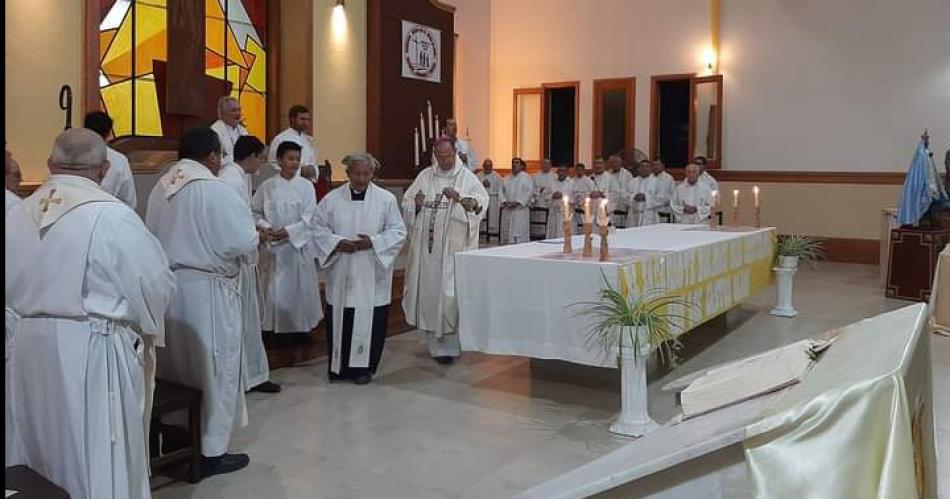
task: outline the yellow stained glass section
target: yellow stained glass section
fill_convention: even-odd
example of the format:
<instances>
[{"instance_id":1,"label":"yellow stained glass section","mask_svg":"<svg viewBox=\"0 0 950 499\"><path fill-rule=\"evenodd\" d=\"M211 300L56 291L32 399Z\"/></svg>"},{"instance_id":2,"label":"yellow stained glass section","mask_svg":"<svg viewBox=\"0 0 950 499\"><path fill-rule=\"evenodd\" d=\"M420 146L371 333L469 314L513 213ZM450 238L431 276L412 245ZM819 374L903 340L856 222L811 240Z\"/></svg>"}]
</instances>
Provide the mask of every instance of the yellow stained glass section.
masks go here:
<instances>
[{"instance_id":1,"label":"yellow stained glass section","mask_svg":"<svg viewBox=\"0 0 950 499\"><path fill-rule=\"evenodd\" d=\"M139 1L135 7L136 39L135 56L136 66L136 77L153 72L152 60L167 61L167 10L163 7L155 7Z\"/></svg>"},{"instance_id":2,"label":"yellow stained glass section","mask_svg":"<svg viewBox=\"0 0 950 499\"><path fill-rule=\"evenodd\" d=\"M136 84L135 91L136 108L135 117L135 134L138 136L163 136L156 85L155 80L148 78L135 79Z\"/></svg>"},{"instance_id":3,"label":"yellow stained glass section","mask_svg":"<svg viewBox=\"0 0 950 499\"><path fill-rule=\"evenodd\" d=\"M250 73L247 79L247 85L256 90L263 92L267 92L266 83L266 51L261 47L252 39L248 39L247 47L247 51L254 55L254 59L253 64L250 69Z\"/></svg>"},{"instance_id":4,"label":"yellow stained glass section","mask_svg":"<svg viewBox=\"0 0 950 499\"><path fill-rule=\"evenodd\" d=\"M131 79L123 82L109 85L100 89L102 98L106 111L114 121L114 132L117 137L126 136L131 134Z\"/></svg>"},{"instance_id":5,"label":"yellow stained glass section","mask_svg":"<svg viewBox=\"0 0 950 499\"><path fill-rule=\"evenodd\" d=\"M128 13L114 37L112 42L102 59L101 66L104 73L108 75L114 75L118 77L131 75L131 57L132 53L131 46L131 15Z\"/></svg>"},{"instance_id":6,"label":"yellow stained glass section","mask_svg":"<svg viewBox=\"0 0 950 499\"><path fill-rule=\"evenodd\" d=\"M241 92L240 101L244 118L244 122L249 134L262 138L266 136L265 133L266 101L263 95L251 91Z\"/></svg>"}]
</instances>

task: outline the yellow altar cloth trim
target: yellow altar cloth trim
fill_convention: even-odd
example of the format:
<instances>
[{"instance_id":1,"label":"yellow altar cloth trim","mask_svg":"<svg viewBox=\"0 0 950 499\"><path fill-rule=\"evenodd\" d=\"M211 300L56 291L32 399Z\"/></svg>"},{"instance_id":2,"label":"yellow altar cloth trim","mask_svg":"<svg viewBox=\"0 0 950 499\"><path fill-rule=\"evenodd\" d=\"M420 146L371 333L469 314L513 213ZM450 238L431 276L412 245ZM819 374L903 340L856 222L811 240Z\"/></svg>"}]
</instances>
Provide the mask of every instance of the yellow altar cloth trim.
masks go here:
<instances>
[{"instance_id":1,"label":"yellow altar cloth trim","mask_svg":"<svg viewBox=\"0 0 950 499\"><path fill-rule=\"evenodd\" d=\"M845 327L835 341L800 383L778 398L763 419L747 428L745 451L757 498L784 499L821 498L856 499L917 498L910 411L904 378L919 340L928 341L922 333L926 320L925 304L917 304Z\"/></svg>"}]
</instances>

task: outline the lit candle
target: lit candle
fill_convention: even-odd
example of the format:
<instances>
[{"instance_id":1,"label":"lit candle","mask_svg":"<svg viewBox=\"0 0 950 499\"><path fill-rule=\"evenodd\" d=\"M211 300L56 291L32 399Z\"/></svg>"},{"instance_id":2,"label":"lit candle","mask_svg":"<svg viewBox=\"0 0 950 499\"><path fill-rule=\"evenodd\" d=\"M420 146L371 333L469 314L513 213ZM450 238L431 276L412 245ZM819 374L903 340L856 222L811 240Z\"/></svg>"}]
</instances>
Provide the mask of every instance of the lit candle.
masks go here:
<instances>
[{"instance_id":1,"label":"lit candle","mask_svg":"<svg viewBox=\"0 0 950 499\"><path fill-rule=\"evenodd\" d=\"M600 225L606 227L608 224L608 219L606 207L607 207L608 199L604 197L601 201L598 213L598 220Z\"/></svg>"},{"instance_id":2,"label":"lit candle","mask_svg":"<svg viewBox=\"0 0 950 499\"><path fill-rule=\"evenodd\" d=\"M717 190L713 190L711 194L711 199L710 203L714 211L719 208L719 194Z\"/></svg>"},{"instance_id":3,"label":"lit candle","mask_svg":"<svg viewBox=\"0 0 950 499\"><path fill-rule=\"evenodd\" d=\"M736 189L733 191L734 199L734 208L738 208L739 204L739 191L740 190Z\"/></svg>"},{"instance_id":4,"label":"lit candle","mask_svg":"<svg viewBox=\"0 0 950 499\"><path fill-rule=\"evenodd\" d=\"M439 136L443 135L442 134L442 130L440 126L440 120L438 114L436 114L435 117L435 128Z\"/></svg>"},{"instance_id":5,"label":"lit candle","mask_svg":"<svg viewBox=\"0 0 950 499\"><path fill-rule=\"evenodd\" d=\"M585 198L584 205L584 224L588 224L592 222L592 219L590 211L590 198L589 196Z\"/></svg>"},{"instance_id":6,"label":"lit candle","mask_svg":"<svg viewBox=\"0 0 950 499\"><path fill-rule=\"evenodd\" d=\"M760 206L760 199L759 195L760 191L758 186L754 186L753 188L754 202L754 207L757 208Z\"/></svg>"},{"instance_id":7,"label":"lit candle","mask_svg":"<svg viewBox=\"0 0 950 499\"><path fill-rule=\"evenodd\" d=\"M434 129L434 125L432 109L431 102L427 100L427 105L428 121L430 128L430 135L433 139L436 138L436 132Z\"/></svg>"},{"instance_id":8,"label":"lit candle","mask_svg":"<svg viewBox=\"0 0 950 499\"><path fill-rule=\"evenodd\" d=\"M422 111L420 113L420 120L421 142L422 145L421 150L424 151L426 150L426 128L424 119Z\"/></svg>"},{"instance_id":9,"label":"lit candle","mask_svg":"<svg viewBox=\"0 0 950 499\"><path fill-rule=\"evenodd\" d=\"M414 127L414 136L413 140L414 156L414 165L419 165L420 161L419 146L419 132L418 128Z\"/></svg>"}]
</instances>

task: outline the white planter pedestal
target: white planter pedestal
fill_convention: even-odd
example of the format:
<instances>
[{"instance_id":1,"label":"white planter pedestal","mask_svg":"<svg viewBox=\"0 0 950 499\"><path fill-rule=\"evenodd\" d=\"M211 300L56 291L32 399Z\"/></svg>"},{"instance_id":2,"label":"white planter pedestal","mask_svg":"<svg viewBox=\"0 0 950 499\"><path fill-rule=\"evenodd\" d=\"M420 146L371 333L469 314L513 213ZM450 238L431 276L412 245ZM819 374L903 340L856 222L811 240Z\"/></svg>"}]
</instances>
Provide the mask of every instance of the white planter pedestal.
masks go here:
<instances>
[{"instance_id":1,"label":"white planter pedestal","mask_svg":"<svg viewBox=\"0 0 950 499\"><path fill-rule=\"evenodd\" d=\"M777 279L777 305L770 311L770 315L782 317L795 317L798 313L792 304L793 288L793 275L797 272L797 268L776 267L772 269L776 273Z\"/></svg>"},{"instance_id":2,"label":"white planter pedestal","mask_svg":"<svg viewBox=\"0 0 950 499\"><path fill-rule=\"evenodd\" d=\"M612 433L628 436L639 437L650 432L660 426L649 416L648 407L646 369L649 356L649 347L636 352L631 344L629 348L625 347L620 359L621 365L621 411L618 417L611 425L609 429ZM648 340L643 332L641 336L641 346Z\"/></svg>"}]
</instances>

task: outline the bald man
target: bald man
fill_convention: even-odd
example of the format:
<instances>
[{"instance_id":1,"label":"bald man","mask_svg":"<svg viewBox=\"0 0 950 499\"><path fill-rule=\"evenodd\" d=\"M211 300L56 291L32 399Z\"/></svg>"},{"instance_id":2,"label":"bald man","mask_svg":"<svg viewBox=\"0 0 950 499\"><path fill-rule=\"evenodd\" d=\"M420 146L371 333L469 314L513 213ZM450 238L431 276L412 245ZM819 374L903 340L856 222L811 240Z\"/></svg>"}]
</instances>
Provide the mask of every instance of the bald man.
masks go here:
<instances>
[{"instance_id":1,"label":"bald man","mask_svg":"<svg viewBox=\"0 0 950 499\"><path fill-rule=\"evenodd\" d=\"M164 330L163 316L175 290L175 282L160 243L150 234L134 211L98 186L108 170L106 145L102 138L91 130L72 128L57 136L48 163L50 178L7 215L5 231L6 304L19 315L7 360L7 417L15 421L11 433L6 435L6 466L23 464L40 471L74 498L150 498L146 450L145 408L150 386L142 363L153 340L160 343Z\"/></svg>"},{"instance_id":2,"label":"bald man","mask_svg":"<svg viewBox=\"0 0 950 499\"><path fill-rule=\"evenodd\" d=\"M21 199L17 194L22 179L19 165L13 157L10 151L6 149L5 162L5 214L9 214L10 210L15 206L20 203Z\"/></svg>"}]
</instances>

